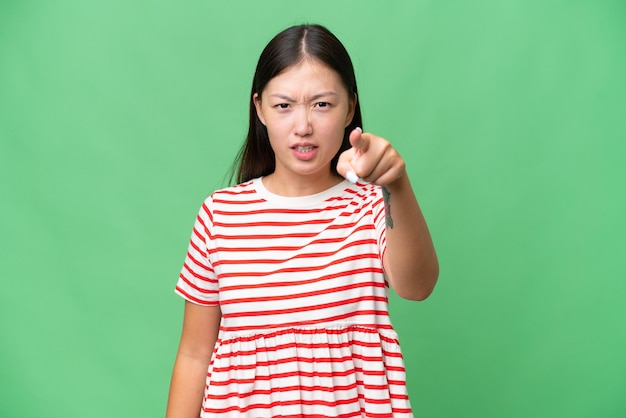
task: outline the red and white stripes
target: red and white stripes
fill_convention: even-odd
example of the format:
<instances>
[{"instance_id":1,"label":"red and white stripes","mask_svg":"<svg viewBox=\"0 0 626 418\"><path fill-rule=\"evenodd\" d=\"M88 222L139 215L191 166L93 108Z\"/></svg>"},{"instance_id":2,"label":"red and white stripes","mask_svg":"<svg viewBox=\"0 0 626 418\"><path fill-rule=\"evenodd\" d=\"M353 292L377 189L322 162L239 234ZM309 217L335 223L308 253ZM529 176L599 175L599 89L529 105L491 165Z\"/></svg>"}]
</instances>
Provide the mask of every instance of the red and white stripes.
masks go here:
<instances>
[{"instance_id":1,"label":"red and white stripes","mask_svg":"<svg viewBox=\"0 0 626 418\"><path fill-rule=\"evenodd\" d=\"M206 305L220 304L222 319L219 339L207 380L203 417L246 416L252 417L399 416L410 413L401 354L388 314L388 284L383 273L382 258L385 247L384 206L380 189L373 185L342 183L317 195L294 198L273 195L264 188L260 178L216 192L203 203L196 220L187 255L176 289L181 296L195 303Z\"/></svg>"}]
</instances>

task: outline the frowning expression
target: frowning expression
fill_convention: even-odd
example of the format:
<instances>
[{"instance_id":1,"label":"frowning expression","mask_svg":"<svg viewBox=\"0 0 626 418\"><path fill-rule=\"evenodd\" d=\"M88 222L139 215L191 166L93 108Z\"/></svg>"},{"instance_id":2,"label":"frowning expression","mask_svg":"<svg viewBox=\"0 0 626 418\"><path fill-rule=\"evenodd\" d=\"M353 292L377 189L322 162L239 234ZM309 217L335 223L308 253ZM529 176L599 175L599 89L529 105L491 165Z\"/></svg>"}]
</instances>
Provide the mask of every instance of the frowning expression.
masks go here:
<instances>
[{"instance_id":1,"label":"frowning expression","mask_svg":"<svg viewBox=\"0 0 626 418\"><path fill-rule=\"evenodd\" d=\"M338 73L316 60L306 59L287 69L269 81L261 95L255 94L254 101L259 119L267 128L271 145L276 157L276 167L274 175L284 179L291 179L295 177L322 176L333 176L330 167L331 161L340 149L343 140L345 129L351 122L356 104L356 98L350 97Z\"/></svg>"}]
</instances>

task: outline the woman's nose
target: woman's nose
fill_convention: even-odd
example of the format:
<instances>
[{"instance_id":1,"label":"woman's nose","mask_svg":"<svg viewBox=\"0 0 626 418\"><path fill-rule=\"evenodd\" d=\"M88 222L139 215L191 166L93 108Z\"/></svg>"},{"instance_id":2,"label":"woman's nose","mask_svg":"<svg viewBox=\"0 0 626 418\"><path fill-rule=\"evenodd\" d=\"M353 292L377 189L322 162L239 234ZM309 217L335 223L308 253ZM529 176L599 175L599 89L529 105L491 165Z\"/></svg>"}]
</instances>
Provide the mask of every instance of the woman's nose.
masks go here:
<instances>
[{"instance_id":1,"label":"woman's nose","mask_svg":"<svg viewBox=\"0 0 626 418\"><path fill-rule=\"evenodd\" d=\"M294 131L296 135L301 136L306 136L312 134L312 128L310 115L310 111L304 107L302 107L296 111L294 115L295 119L294 124Z\"/></svg>"}]
</instances>

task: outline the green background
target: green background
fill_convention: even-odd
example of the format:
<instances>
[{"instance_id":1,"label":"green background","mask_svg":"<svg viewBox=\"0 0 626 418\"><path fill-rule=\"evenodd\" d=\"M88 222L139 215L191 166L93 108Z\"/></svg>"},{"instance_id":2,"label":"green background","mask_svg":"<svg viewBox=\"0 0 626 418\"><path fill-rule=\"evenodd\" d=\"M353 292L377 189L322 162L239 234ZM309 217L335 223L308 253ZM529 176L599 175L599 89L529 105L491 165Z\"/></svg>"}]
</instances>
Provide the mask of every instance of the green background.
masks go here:
<instances>
[{"instance_id":1,"label":"green background","mask_svg":"<svg viewBox=\"0 0 626 418\"><path fill-rule=\"evenodd\" d=\"M199 204L213 189L227 185L227 172L246 131L248 94L256 60L270 38L285 27L304 22L322 23L336 33L354 57L366 130L390 139L403 155L435 241L441 264L440 282L429 300L417 303L391 298L392 318L399 332L408 370L410 394L416 417L626 417L626 220L626 104L626 2L622 1L284 1L4 1L0 2L0 173L2 181L0 224L0 417L152 417L164 415L169 379L180 332L183 302L173 291Z\"/></svg>"}]
</instances>

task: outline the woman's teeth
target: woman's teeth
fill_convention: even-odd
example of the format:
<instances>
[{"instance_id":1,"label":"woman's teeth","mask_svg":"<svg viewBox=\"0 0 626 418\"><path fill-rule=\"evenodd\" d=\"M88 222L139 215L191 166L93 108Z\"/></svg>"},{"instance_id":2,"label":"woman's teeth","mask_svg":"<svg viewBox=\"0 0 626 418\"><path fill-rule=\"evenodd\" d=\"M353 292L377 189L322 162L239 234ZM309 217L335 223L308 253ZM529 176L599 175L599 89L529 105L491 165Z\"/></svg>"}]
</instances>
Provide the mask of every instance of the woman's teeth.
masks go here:
<instances>
[{"instance_id":1,"label":"woman's teeth","mask_svg":"<svg viewBox=\"0 0 626 418\"><path fill-rule=\"evenodd\" d=\"M307 152L312 151L314 147L312 146L296 146L295 149L299 152Z\"/></svg>"}]
</instances>

